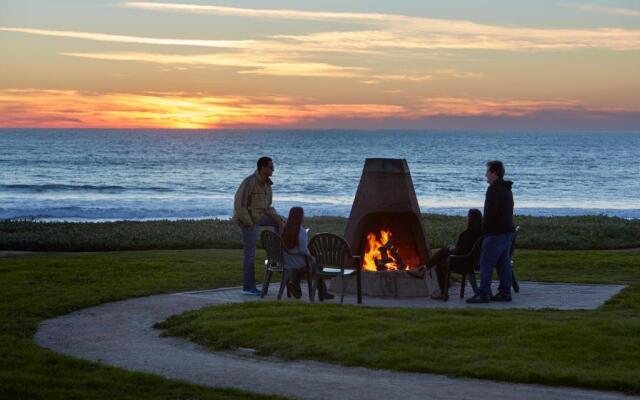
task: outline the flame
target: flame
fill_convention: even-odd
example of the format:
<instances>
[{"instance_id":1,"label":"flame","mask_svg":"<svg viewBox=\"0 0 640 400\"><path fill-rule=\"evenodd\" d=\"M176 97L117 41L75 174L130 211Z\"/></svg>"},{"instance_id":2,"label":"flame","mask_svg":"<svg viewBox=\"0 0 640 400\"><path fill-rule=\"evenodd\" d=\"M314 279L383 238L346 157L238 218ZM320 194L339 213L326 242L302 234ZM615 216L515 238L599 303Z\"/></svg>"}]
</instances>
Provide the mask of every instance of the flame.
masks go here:
<instances>
[{"instance_id":1,"label":"flame","mask_svg":"<svg viewBox=\"0 0 640 400\"><path fill-rule=\"evenodd\" d=\"M382 249L389 241L392 236L391 230L382 229L378 235L371 231L367 236L367 243L364 254L363 266L365 270L374 271L378 271L377 265L385 258L389 261L384 264L385 270L392 270L405 269L404 266L398 264L397 260L389 253L391 252ZM386 257L383 257L382 251L387 252Z\"/></svg>"}]
</instances>

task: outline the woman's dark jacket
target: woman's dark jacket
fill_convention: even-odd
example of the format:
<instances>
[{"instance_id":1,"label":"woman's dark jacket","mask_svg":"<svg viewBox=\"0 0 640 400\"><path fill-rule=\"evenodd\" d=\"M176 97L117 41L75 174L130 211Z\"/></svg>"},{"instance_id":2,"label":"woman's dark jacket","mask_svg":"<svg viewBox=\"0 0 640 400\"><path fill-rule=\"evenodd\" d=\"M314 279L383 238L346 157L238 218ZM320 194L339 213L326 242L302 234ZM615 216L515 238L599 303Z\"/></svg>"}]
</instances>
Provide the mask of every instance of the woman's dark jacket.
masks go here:
<instances>
[{"instance_id":1,"label":"woman's dark jacket","mask_svg":"<svg viewBox=\"0 0 640 400\"><path fill-rule=\"evenodd\" d=\"M472 249L475 242L479 239L482 234L481 230L477 230L467 229L460 234L457 239L455 247L451 253L458 255L464 255L469 253Z\"/></svg>"}]
</instances>

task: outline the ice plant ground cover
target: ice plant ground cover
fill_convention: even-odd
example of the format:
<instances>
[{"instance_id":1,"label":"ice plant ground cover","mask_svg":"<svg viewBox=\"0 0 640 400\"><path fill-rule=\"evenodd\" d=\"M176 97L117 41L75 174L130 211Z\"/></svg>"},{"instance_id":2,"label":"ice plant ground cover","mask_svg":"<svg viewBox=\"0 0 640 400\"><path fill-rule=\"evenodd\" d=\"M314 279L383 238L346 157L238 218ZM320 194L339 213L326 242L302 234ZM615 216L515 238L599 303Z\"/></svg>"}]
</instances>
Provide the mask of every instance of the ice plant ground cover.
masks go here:
<instances>
[{"instance_id":1,"label":"ice plant ground cover","mask_svg":"<svg viewBox=\"0 0 640 400\"><path fill-rule=\"evenodd\" d=\"M159 249L242 248L239 230L230 220L202 220L90 222L92 223L63 222L0 221L0 250L72 251L148 250ZM516 216L515 223L520 226L517 242L518 248L557 250L600 249L615 249L640 247L640 219L627 219L603 216L551 217ZM437 248L451 244L465 227L466 217L432 214L423 214L423 223L427 232L430 248ZM310 233L327 232L344 235L347 219L342 217L314 217L305 219L305 226L310 228Z\"/></svg>"}]
</instances>

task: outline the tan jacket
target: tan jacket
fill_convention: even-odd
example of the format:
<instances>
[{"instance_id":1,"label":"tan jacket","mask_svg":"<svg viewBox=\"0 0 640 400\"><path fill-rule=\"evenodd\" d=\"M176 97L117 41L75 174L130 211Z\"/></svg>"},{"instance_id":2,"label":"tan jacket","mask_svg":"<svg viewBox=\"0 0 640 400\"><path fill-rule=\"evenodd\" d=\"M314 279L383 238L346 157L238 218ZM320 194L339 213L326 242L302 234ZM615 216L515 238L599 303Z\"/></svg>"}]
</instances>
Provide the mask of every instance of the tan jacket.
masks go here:
<instances>
[{"instance_id":1,"label":"tan jacket","mask_svg":"<svg viewBox=\"0 0 640 400\"><path fill-rule=\"evenodd\" d=\"M245 225L255 225L265 213L270 216L276 221L283 221L283 219L272 206L272 188L271 190L272 181L268 178L265 180L257 171L244 179L236 192L234 202L234 211L232 221Z\"/></svg>"}]
</instances>

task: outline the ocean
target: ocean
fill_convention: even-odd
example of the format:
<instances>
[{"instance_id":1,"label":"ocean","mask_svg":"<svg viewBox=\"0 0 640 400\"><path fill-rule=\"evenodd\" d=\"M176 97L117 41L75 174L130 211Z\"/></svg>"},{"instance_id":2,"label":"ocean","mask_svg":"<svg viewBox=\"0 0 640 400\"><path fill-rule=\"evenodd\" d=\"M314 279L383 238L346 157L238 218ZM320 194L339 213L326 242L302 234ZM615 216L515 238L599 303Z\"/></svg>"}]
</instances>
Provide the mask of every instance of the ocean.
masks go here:
<instances>
[{"instance_id":1,"label":"ocean","mask_svg":"<svg viewBox=\"0 0 640 400\"><path fill-rule=\"evenodd\" d=\"M422 213L463 214L471 207L482 208L486 186L484 175L486 160L503 159L507 173L505 178L513 181L516 215L557 216L601 214L626 218L640 218L640 132L522 133L418 131L354 131L332 130L288 131L95 130L73 129L0 129L0 218L83 221L173 219L230 218L234 193L241 180L255 170L255 160L264 155L271 156L275 161L274 186L274 205L282 215L293 205L304 207L307 215L348 216L365 160L369 157L407 158Z\"/></svg>"}]
</instances>

